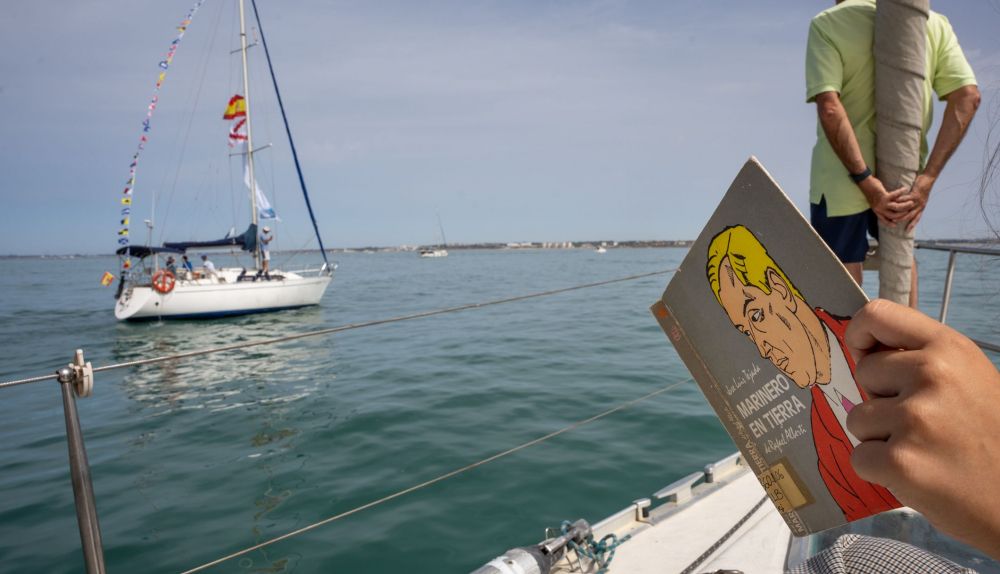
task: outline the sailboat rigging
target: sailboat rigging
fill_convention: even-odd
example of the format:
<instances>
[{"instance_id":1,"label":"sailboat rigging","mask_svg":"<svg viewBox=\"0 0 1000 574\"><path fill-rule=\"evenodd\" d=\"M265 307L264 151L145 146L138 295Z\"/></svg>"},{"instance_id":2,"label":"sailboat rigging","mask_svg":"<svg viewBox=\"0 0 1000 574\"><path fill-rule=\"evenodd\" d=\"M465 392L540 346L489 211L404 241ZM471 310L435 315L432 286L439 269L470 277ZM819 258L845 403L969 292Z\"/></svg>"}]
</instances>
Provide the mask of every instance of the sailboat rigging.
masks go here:
<instances>
[{"instance_id":1,"label":"sailboat rigging","mask_svg":"<svg viewBox=\"0 0 1000 574\"><path fill-rule=\"evenodd\" d=\"M448 255L446 238L439 213L436 213L442 241L442 245L439 247L429 247L421 248L419 252L420 257L430 258L443 257L447 257Z\"/></svg>"},{"instance_id":2,"label":"sailboat rigging","mask_svg":"<svg viewBox=\"0 0 1000 574\"><path fill-rule=\"evenodd\" d=\"M248 66L245 1L239 0L240 48L242 71L242 93L231 97L223 118L232 121L229 136L231 146L239 148L245 163L244 179L250 199L250 221L246 231L238 235L230 233L222 239L206 241L165 242L160 246L134 246L128 242L128 226L139 155L147 141L151 118L158 102L158 93L179 43L198 8L204 0L199 0L178 28L180 34L172 43L166 60L160 63L161 70L143 128L143 135L130 167L130 176L121 202L124 206L118 253L122 261L115 314L121 320L160 318L203 318L273 311L318 304L332 279L333 271L322 242L293 140L255 0L251 0L259 34L301 188L324 263L320 268L294 272L268 268L269 227L264 226L265 237L260 234L261 219L278 220L258 182L255 169ZM235 248L252 255L253 267L215 268L206 255L202 255L203 267L197 271L188 261L187 252L192 249ZM165 266L160 266L160 254L167 256ZM138 258L139 266L132 265L133 258ZM183 266L175 257L183 258Z\"/></svg>"}]
</instances>

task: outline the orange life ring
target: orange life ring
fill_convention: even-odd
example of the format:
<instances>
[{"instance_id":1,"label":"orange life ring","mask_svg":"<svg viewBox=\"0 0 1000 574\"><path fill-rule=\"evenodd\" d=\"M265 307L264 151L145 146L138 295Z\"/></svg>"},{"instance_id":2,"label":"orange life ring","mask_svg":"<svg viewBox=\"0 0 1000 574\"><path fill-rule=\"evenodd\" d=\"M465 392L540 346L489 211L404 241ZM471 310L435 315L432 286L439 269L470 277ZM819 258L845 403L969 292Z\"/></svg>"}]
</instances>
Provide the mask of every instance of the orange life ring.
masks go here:
<instances>
[{"instance_id":1,"label":"orange life ring","mask_svg":"<svg viewBox=\"0 0 1000 574\"><path fill-rule=\"evenodd\" d=\"M173 273L167 270L161 269L156 272L152 277L152 285L153 289L162 294L170 293L175 288L176 277Z\"/></svg>"}]
</instances>

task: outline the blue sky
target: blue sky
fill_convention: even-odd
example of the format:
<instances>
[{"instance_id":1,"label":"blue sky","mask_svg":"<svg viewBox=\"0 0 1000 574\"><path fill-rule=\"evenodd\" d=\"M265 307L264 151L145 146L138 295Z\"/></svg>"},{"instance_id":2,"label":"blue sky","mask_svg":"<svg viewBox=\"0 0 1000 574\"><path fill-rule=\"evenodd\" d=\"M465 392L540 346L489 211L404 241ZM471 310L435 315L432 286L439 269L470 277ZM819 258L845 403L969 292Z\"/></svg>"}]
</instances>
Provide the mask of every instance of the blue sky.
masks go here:
<instances>
[{"instance_id":1,"label":"blue sky","mask_svg":"<svg viewBox=\"0 0 1000 574\"><path fill-rule=\"evenodd\" d=\"M496 1L414 2L258 0L324 241L329 246L424 244L439 241L435 212L441 215L450 242L559 241L593 239L675 239L695 237L746 157L756 154L801 209L807 209L809 157L815 137L815 107L804 104L803 55L809 18L833 2L538 2ZM0 201L0 254L110 253L115 248L120 195L161 60L192 0L65 1L11 2L0 14ZM226 53L232 45L233 0L207 0L181 44L163 87L150 138L139 167L133 216L133 242L145 242L144 225L156 198L154 241L218 237L247 219L235 161L228 159L222 108L236 88L236 61ZM966 139L939 181L918 232L919 237L972 237L986 234L976 192L989 122L1000 114L1000 2L934 2L951 21L978 76L985 102ZM313 245L270 91L258 73L253 92L256 143L275 145L258 155L262 182L283 218L277 229L279 250Z\"/></svg>"}]
</instances>

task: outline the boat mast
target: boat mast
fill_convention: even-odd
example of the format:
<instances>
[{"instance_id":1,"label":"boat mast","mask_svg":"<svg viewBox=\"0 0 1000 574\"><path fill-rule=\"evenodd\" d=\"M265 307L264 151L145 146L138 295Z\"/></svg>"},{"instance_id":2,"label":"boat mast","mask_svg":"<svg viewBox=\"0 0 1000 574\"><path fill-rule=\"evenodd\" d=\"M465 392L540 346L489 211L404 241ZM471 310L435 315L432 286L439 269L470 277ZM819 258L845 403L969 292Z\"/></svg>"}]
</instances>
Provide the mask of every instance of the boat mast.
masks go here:
<instances>
[{"instance_id":1,"label":"boat mast","mask_svg":"<svg viewBox=\"0 0 1000 574\"><path fill-rule=\"evenodd\" d=\"M436 214L442 239L443 248L447 249L447 244L442 222L441 221L440 215L437 211Z\"/></svg>"},{"instance_id":2,"label":"boat mast","mask_svg":"<svg viewBox=\"0 0 1000 574\"><path fill-rule=\"evenodd\" d=\"M248 75L247 49L248 47L245 20L244 0L239 0L240 20L240 35L243 78L243 93L246 110L247 144L246 152L248 165L251 211L251 221L253 225L254 233L257 233L258 217L256 195L256 184L254 168L253 154L251 112ZM258 239L254 236L254 253L255 269L261 269L260 252L260 247Z\"/></svg>"}]
</instances>

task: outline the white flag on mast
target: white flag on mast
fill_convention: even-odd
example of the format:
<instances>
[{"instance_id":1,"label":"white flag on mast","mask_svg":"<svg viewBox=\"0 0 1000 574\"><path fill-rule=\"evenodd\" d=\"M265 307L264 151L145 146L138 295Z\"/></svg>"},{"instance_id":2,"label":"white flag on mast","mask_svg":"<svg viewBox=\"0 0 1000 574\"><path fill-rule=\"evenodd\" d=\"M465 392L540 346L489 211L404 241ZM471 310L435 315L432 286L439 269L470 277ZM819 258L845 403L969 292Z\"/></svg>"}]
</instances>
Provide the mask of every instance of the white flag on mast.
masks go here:
<instances>
[{"instance_id":1,"label":"white flag on mast","mask_svg":"<svg viewBox=\"0 0 1000 574\"><path fill-rule=\"evenodd\" d=\"M280 221L267 198L256 181L254 181L253 190L256 196L256 202L259 219L274 219ZM248 156L246 152L246 145L244 142L244 151L243 155L244 167L244 182L248 189L251 189L251 183Z\"/></svg>"}]
</instances>

